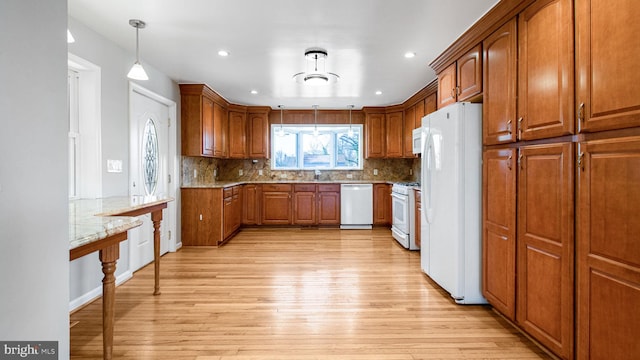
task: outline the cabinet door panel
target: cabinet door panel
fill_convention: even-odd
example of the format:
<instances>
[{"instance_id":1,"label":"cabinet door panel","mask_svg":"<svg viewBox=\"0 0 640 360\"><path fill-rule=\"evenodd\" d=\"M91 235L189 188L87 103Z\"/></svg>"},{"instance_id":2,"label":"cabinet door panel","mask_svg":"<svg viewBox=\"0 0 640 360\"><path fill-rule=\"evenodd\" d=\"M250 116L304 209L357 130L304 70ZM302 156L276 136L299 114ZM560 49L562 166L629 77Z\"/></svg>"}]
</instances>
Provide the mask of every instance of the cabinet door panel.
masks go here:
<instances>
[{"instance_id":1,"label":"cabinet door panel","mask_svg":"<svg viewBox=\"0 0 640 360\"><path fill-rule=\"evenodd\" d=\"M248 144L249 150L248 150L250 158L268 158L269 137L268 118L266 114L262 113L250 113L248 116L249 138Z\"/></svg>"},{"instance_id":2,"label":"cabinet door panel","mask_svg":"<svg viewBox=\"0 0 640 360\"><path fill-rule=\"evenodd\" d=\"M640 343L637 338L640 331L640 256L640 243L637 238L640 231L640 192L637 187L640 182L640 137L581 142L578 152L582 155L578 172L578 191L577 260L577 347L577 359L640 359Z\"/></svg>"},{"instance_id":3,"label":"cabinet door panel","mask_svg":"<svg viewBox=\"0 0 640 360\"><path fill-rule=\"evenodd\" d=\"M520 138L525 140L545 138L574 133L573 106L573 67L572 2L568 0L539 0L519 15L518 32L519 41L518 66L518 122L522 132Z\"/></svg>"},{"instance_id":4,"label":"cabinet door panel","mask_svg":"<svg viewBox=\"0 0 640 360\"><path fill-rule=\"evenodd\" d=\"M403 156L403 111L386 114L386 158L399 158Z\"/></svg>"},{"instance_id":5,"label":"cabinet door panel","mask_svg":"<svg viewBox=\"0 0 640 360\"><path fill-rule=\"evenodd\" d=\"M385 146L386 142L385 131L385 114L379 113L366 114L366 149L365 158L383 158L385 155Z\"/></svg>"},{"instance_id":6,"label":"cabinet door panel","mask_svg":"<svg viewBox=\"0 0 640 360\"><path fill-rule=\"evenodd\" d=\"M238 158L242 159L247 157L247 130L246 113L234 111L229 111L229 126L228 130L229 156L231 158Z\"/></svg>"},{"instance_id":7,"label":"cabinet door panel","mask_svg":"<svg viewBox=\"0 0 640 360\"><path fill-rule=\"evenodd\" d=\"M483 42L483 144L496 144L516 141L516 102L517 52L516 22L514 18L492 34Z\"/></svg>"},{"instance_id":8,"label":"cabinet door panel","mask_svg":"<svg viewBox=\"0 0 640 360\"><path fill-rule=\"evenodd\" d=\"M291 224L291 196L290 192L276 192L264 191L263 188L262 199L262 224L269 225L287 225Z\"/></svg>"},{"instance_id":9,"label":"cabinet door panel","mask_svg":"<svg viewBox=\"0 0 640 360\"><path fill-rule=\"evenodd\" d=\"M639 64L640 32L640 3L636 0L619 0L614 3L606 0L576 0L576 20L577 24L576 43L576 68L577 104L585 104L578 116L583 120L579 122L580 131L587 132L640 126L640 73L637 69Z\"/></svg>"},{"instance_id":10,"label":"cabinet door panel","mask_svg":"<svg viewBox=\"0 0 640 360\"><path fill-rule=\"evenodd\" d=\"M202 154L205 155L214 156L214 112L214 105L213 101L205 97L202 97Z\"/></svg>"},{"instance_id":11,"label":"cabinet door panel","mask_svg":"<svg viewBox=\"0 0 640 360\"><path fill-rule=\"evenodd\" d=\"M556 144L524 147L520 149L520 162L518 180L518 197L517 276L518 280L517 299L517 322L531 335L561 357L568 359L573 358L574 250L574 241L573 226L574 222L573 177L573 144L569 143Z\"/></svg>"},{"instance_id":12,"label":"cabinet door panel","mask_svg":"<svg viewBox=\"0 0 640 360\"><path fill-rule=\"evenodd\" d=\"M248 225L255 225L259 223L259 198L258 185L248 184L243 186L243 195L242 218L242 223Z\"/></svg>"},{"instance_id":13,"label":"cabinet door panel","mask_svg":"<svg viewBox=\"0 0 640 360\"><path fill-rule=\"evenodd\" d=\"M315 192L308 192L294 192L294 198L293 196L294 204L293 214L294 220L294 224L303 225L314 225L316 222L316 216L315 211L316 207L315 200Z\"/></svg>"},{"instance_id":14,"label":"cabinet door panel","mask_svg":"<svg viewBox=\"0 0 640 360\"><path fill-rule=\"evenodd\" d=\"M373 219L374 225L391 225L391 186L387 184L373 184Z\"/></svg>"},{"instance_id":15,"label":"cabinet door panel","mask_svg":"<svg viewBox=\"0 0 640 360\"><path fill-rule=\"evenodd\" d=\"M442 108L448 105L456 102L456 64L454 63L438 74L437 108Z\"/></svg>"},{"instance_id":16,"label":"cabinet door panel","mask_svg":"<svg viewBox=\"0 0 640 360\"><path fill-rule=\"evenodd\" d=\"M403 156L406 158L414 158L413 149L413 142L412 138L413 134L413 129L415 129L416 119L416 107L415 105L408 108L404 111L404 120L403 143Z\"/></svg>"},{"instance_id":17,"label":"cabinet door panel","mask_svg":"<svg viewBox=\"0 0 640 360\"><path fill-rule=\"evenodd\" d=\"M318 207L318 223L326 225L339 225L341 220L340 217L340 195L339 191L335 191L331 192L319 192Z\"/></svg>"},{"instance_id":18,"label":"cabinet door panel","mask_svg":"<svg viewBox=\"0 0 640 360\"><path fill-rule=\"evenodd\" d=\"M466 54L461 57L457 62L457 101L464 101L482 93L482 46L478 45Z\"/></svg>"},{"instance_id":19,"label":"cabinet door panel","mask_svg":"<svg viewBox=\"0 0 640 360\"><path fill-rule=\"evenodd\" d=\"M516 166L514 149L486 150L483 155L483 239L482 243L483 251L483 295L495 308L511 320L515 320L515 282L516 270L515 266L516 254Z\"/></svg>"}]
</instances>

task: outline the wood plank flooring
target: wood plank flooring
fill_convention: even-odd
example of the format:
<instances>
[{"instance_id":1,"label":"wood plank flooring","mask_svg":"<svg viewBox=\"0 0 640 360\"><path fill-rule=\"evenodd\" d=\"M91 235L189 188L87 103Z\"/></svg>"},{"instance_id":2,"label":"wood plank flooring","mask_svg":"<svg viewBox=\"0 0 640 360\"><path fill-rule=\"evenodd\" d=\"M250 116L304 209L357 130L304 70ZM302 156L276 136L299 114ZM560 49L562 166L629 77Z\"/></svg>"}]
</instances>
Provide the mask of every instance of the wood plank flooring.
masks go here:
<instances>
[{"instance_id":1,"label":"wood plank flooring","mask_svg":"<svg viewBox=\"0 0 640 360\"><path fill-rule=\"evenodd\" d=\"M161 296L153 296L153 265L148 266L135 273L132 279L117 288L114 345L114 359L191 359L200 360L307 359L384 360L426 359L549 359L547 355L486 306L458 306L421 272L419 252L410 252L397 245L387 229L361 230L245 229L222 248L188 247L161 257ZM73 359L100 359L102 350L101 327L101 300L99 299L71 315L71 322L79 322L71 328L71 354Z\"/></svg>"}]
</instances>

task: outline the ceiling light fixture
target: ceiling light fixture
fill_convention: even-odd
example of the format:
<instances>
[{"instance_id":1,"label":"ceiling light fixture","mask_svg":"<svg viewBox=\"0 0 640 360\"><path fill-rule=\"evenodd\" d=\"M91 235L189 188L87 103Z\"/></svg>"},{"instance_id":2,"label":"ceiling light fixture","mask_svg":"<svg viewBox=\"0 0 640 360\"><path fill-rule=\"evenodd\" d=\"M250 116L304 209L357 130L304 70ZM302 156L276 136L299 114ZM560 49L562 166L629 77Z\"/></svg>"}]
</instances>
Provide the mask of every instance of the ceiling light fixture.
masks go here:
<instances>
[{"instance_id":1,"label":"ceiling light fixture","mask_svg":"<svg viewBox=\"0 0 640 360\"><path fill-rule=\"evenodd\" d=\"M258 94L258 91L256 90L251 90L250 93L256 95L254 94Z\"/></svg>"},{"instance_id":2,"label":"ceiling light fixture","mask_svg":"<svg viewBox=\"0 0 640 360\"><path fill-rule=\"evenodd\" d=\"M318 105L314 105L312 106L314 109L314 129L313 133L314 137L317 137L319 134L317 126L317 115Z\"/></svg>"},{"instance_id":3,"label":"ceiling light fixture","mask_svg":"<svg viewBox=\"0 0 640 360\"><path fill-rule=\"evenodd\" d=\"M282 105L278 105L278 107L280 110L280 120L281 124L280 128L278 132L278 136L282 136L281 137L285 135L285 132L283 128L283 110L284 106Z\"/></svg>"},{"instance_id":4,"label":"ceiling light fixture","mask_svg":"<svg viewBox=\"0 0 640 360\"><path fill-rule=\"evenodd\" d=\"M382 91L379 90L374 93L377 95L382 95Z\"/></svg>"},{"instance_id":5,"label":"ceiling light fixture","mask_svg":"<svg viewBox=\"0 0 640 360\"><path fill-rule=\"evenodd\" d=\"M293 76L294 80L300 83L314 85L322 85L335 82L340 78L337 74L326 71L326 61L328 54L326 50L321 48L310 48L305 51L305 56L307 63L307 67L312 66L312 70L298 73Z\"/></svg>"},{"instance_id":6,"label":"ceiling light fixture","mask_svg":"<svg viewBox=\"0 0 640 360\"><path fill-rule=\"evenodd\" d=\"M414 58L416 55L416 53L414 52L406 52L404 55L405 58Z\"/></svg>"},{"instance_id":7,"label":"ceiling light fixture","mask_svg":"<svg viewBox=\"0 0 640 360\"><path fill-rule=\"evenodd\" d=\"M222 57L226 57L230 55L230 53L228 51L224 50L219 50L218 53L218 55Z\"/></svg>"},{"instance_id":8,"label":"ceiling light fixture","mask_svg":"<svg viewBox=\"0 0 640 360\"><path fill-rule=\"evenodd\" d=\"M146 27L146 23L144 21L136 19L130 19L129 23L132 27L136 28L136 60L134 64L130 70L127 76L128 78L136 80L149 80L148 76L139 61L139 29L143 29Z\"/></svg>"},{"instance_id":9,"label":"ceiling light fixture","mask_svg":"<svg viewBox=\"0 0 640 360\"><path fill-rule=\"evenodd\" d=\"M74 43L75 41L75 40L69 29L67 29L67 43Z\"/></svg>"},{"instance_id":10,"label":"ceiling light fixture","mask_svg":"<svg viewBox=\"0 0 640 360\"><path fill-rule=\"evenodd\" d=\"M354 107L354 105L349 105L349 126L348 135L349 137L353 137L352 120L352 110Z\"/></svg>"}]
</instances>

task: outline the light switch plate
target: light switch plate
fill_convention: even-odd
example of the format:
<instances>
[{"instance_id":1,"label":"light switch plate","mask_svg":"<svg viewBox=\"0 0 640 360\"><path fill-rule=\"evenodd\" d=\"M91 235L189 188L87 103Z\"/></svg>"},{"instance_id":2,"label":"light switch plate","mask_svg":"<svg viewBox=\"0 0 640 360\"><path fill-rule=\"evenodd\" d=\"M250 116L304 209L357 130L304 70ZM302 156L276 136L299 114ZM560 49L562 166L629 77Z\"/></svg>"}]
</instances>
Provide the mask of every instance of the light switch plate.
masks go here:
<instances>
[{"instance_id":1,"label":"light switch plate","mask_svg":"<svg viewBox=\"0 0 640 360\"><path fill-rule=\"evenodd\" d=\"M259 170L258 171L258 175L261 176L263 175L263 170L261 169Z\"/></svg>"},{"instance_id":2,"label":"light switch plate","mask_svg":"<svg viewBox=\"0 0 640 360\"><path fill-rule=\"evenodd\" d=\"M239 176L243 176L243 169L239 169Z\"/></svg>"},{"instance_id":3,"label":"light switch plate","mask_svg":"<svg viewBox=\"0 0 640 360\"><path fill-rule=\"evenodd\" d=\"M373 171L373 175L376 176L378 175L378 169L374 169Z\"/></svg>"},{"instance_id":4,"label":"light switch plate","mask_svg":"<svg viewBox=\"0 0 640 360\"><path fill-rule=\"evenodd\" d=\"M107 172L112 173L122 173L122 160L116 160L108 159L107 162Z\"/></svg>"}]
</instances>

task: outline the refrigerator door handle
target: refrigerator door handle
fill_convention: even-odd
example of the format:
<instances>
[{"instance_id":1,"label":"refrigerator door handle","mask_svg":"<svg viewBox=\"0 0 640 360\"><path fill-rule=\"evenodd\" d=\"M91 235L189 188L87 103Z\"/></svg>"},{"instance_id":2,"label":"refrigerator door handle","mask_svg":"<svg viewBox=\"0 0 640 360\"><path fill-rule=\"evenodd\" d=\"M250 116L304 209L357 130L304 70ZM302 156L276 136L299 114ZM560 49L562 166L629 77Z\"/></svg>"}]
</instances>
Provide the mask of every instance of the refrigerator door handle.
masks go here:
<instances>
[{"instance_id":1,"label":"refrigerator door handle","mask_svg":"<svg viewBox=\"0 0 640 360\"><path fill-rule=\"evenodd\" d=\"M435 153L433 147L433 142L431 133L429 133L427 137L426 152L427 163L426 176L426 190L427 194L423 195L427 197L425 204L425 213L427 222L431 224L433 220L433 208L432 204L433 192L433 172L435 169Z\"/></svg>"}]
</instances>

